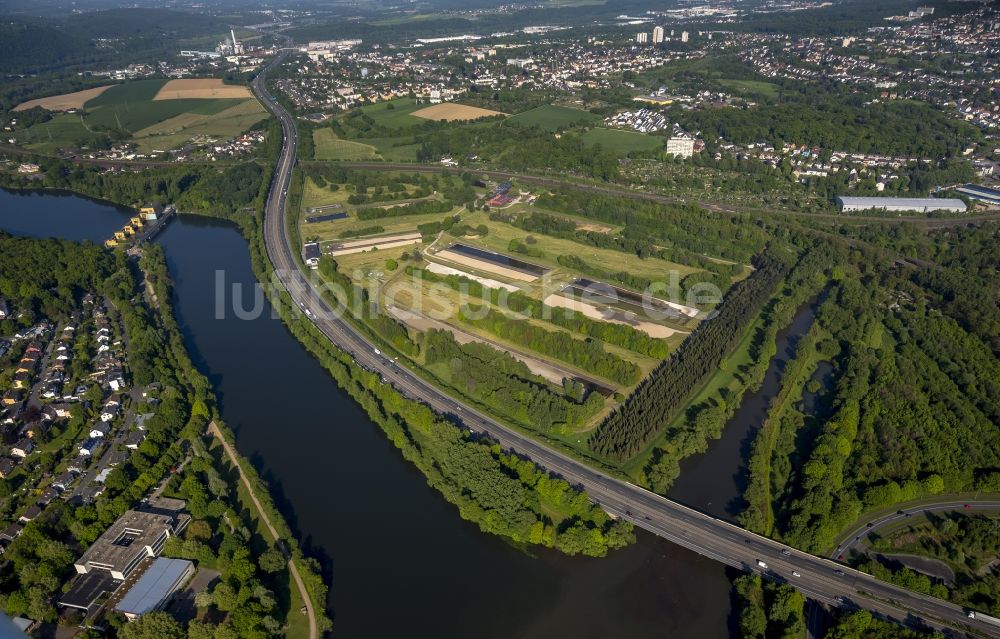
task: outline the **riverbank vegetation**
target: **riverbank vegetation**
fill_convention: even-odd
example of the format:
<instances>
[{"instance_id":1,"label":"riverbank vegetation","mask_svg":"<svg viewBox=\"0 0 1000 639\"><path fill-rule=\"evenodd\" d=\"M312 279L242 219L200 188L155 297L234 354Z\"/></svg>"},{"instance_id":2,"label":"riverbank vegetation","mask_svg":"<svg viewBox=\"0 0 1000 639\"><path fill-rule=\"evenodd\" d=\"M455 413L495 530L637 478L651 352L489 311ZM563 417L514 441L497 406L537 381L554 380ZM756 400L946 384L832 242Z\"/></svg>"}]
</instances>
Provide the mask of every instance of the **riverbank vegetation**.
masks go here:
<instances>
[{"instance_id":1,"label":"riverbank vegetation","mask_svg":"<svg viewBox=\"0 0 1000 639\"><path fill-rule=\"evenodd\" d=\"M73 574L73 560L127 510L134 508L159 485L165 495L183 498L193 519L181 538L171 539L164 553L191 559L201 568L219 571L222 580L211 593L205 591L195 603L200 607L219 606L212 621L192 624L217 636L281 637L299 614L293 606L284 559L274 560L274 550L262 541L231 477L207 451L204 428L217 413L211 386L190 360L170 305L171 295L166 263L158 246L147 246L138 266L121 254L97 246L63 241L14 238L0 233L0 294L25 312L17 321L31 324L43 318L62 318L80 312L85 294L107 299L109 318L123 326L131 383L138 388L155 389L152 397L142 396L140 408L153 415L144 421L145 440L109 472L94 500L51 500L5 549L6 566L0 574L0 605L12 616L25 615L46 624L57 622L55 603ZM64 437L57 429L44 455L25 462L35 473L43 469L50 478L63 467L62 451L73 442L85 420L93 420L100 407L76 406ZM294 560L300 563L321 607L326 593L317 566L304 558L283 522L282 531ZM9 514L28 506L14 491L4 490L2 512ZM125 638L136 629L124 630L125 618L107 611L102 618ZM156 625L168 633L183 632L183 624L166 615ZM219 604L207 598L230 587L233 603ZM6 490L15 477L6 477L0 485ZM38 499L34 491L24 498ZM4 321L4 332L13 325ZM320 627L329 627L322 617Z\"/></svg>"}]
</instances>

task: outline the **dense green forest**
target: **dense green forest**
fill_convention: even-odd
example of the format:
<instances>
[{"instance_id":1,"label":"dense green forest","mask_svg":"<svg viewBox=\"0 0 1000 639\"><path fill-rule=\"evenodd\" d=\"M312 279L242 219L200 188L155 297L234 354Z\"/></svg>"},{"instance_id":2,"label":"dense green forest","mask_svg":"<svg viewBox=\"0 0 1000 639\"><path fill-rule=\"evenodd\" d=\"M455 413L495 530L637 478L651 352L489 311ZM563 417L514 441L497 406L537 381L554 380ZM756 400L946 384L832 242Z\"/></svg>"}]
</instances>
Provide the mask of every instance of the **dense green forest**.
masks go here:
<instances>
[{"instance_id":1,"label":"dense green forest","mask_svg":"<svg viewBox=\"0 0 1000 639\"><path fill-rule=\"evenodd\" d=\"M696 130L709 137L717 136L734 143L752 143L765 140L777 146L786 143L807 144L840 151L882 154L933 159L956 156L972 141L982 136L975 126L952 119L939 110L923 102L901 101L861 105L862 96L839 96L835 99L814 99L808 103L785 103L771 106L764 105L749 109L715 108L685 111L677 116L689 130Z\"/></svg>"},{"instance_id":2,"label":"dense green forest","mask_svg":"<svg viewBox=\"0 0 1000 639\"><path fill-rule=\"evenodd\" d=\"M601 455L618 460L627 460L646 448L662 431L676 413L717 368L720 362L742 337L744 331L772 294L788 268L783 260L769 252L755 259L756 270L751 277L735 285L721 306L716 317L704 323L666 360L655 369L636 389L623 405L614 410L601 424L588 441L590 448Z\"/></svg>"},{"instance_id":3,"label":"dense green forest","mask_svg":"<svg viewBox=\"0 0 1000 639\"><path fill-rule=\"evenodd\" d=\"M30 180L14 173L0 173L0 186L11 188L39 188L43 187L69 190L133 207L148 203L175 204L179 210L221 214L226 214L245 209L255 209L261 205L268 185L271 168L263 168L258 162L247 162L227 167L216 167L194 164L185 164L162 168L123 172L108 170L92 165L82 165L56 159L39 159L45 175L41 180Z\"/></svg>"}]
</instances>

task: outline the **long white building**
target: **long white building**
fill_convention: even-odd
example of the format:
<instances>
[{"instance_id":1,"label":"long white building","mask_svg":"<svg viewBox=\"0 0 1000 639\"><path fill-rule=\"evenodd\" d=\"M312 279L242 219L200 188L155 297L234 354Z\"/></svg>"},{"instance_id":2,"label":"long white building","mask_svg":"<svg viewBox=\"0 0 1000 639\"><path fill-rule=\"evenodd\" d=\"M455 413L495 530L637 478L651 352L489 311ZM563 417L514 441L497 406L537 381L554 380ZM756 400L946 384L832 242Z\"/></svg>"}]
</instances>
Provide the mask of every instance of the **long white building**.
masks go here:
<instances>
[{"instance_id":1,"label":"long white building","mask_svg":"<svg viewBox=\"0 0 1000 639\"><path fill-rule=\"evenodd\" d=\"M876 209L891 212L909 212L926 213L935 211L958 212L965 212L967 208L965 202L958 199L936 198L908 198L886 197L863 197L837 196L836 201L842 212L855 212Z\"/></svg>"}]
</instances>

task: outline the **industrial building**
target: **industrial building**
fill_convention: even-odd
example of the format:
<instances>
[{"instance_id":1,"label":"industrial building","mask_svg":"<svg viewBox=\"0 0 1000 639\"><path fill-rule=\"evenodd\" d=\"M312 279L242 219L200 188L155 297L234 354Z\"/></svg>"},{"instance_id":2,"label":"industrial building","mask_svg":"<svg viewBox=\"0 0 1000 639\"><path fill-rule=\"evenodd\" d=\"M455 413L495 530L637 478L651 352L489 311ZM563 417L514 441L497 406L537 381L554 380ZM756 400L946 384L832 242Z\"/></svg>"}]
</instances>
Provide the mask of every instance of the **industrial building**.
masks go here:
<instances>
[{"instance_id":1,"label":"industrial building","mask_svg":"<svg viewBox=\"0 0 1000 639\"><path fill-rule=\"evenodd\" d=\"M161 557L156 559L123 596L114 609L124 614L129 620L133 620L139 616L163 608L171 598L191 577L196 571L191 561Z\"/></svg>"},{"instance_id":2,"label":"industrial building","mask_svg":"<svg viewBox=\"0 0 1000 639\"><path fill-rule=\"evenodd\" d=\"M965 203L958 199L932 198L864 197L837 196L836 201L840 210L844 212L856 212L876 209L891 212L906 212L927 213L935 211L958 212L965 212L967 208Z\"/></svg>"},{"instance_id":3,"label":"industrial building","mask_svg":"<svg viewBox=\"0 0 1000 639\"><path fill-rule=\"evenodd\" d=\"M980 201L987 204L1000 206L1000 189L996 189L979 185L967 184L954 190L972 200Z\"/></svg>"}]
</instances>

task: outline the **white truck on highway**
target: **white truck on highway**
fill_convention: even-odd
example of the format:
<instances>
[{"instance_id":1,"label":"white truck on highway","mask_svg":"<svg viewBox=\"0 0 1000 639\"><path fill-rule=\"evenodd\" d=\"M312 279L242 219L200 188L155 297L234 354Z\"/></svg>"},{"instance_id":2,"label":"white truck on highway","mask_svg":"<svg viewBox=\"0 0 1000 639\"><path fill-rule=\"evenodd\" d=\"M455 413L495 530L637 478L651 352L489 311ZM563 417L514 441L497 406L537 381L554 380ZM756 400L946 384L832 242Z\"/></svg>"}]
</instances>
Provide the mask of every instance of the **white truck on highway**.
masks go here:
<instances>
[{"instance_id":1,"label":"white truck on highway","mask_svg":"<svg viewBox=\"0 0 1000 639\"><path fill-rule=\"evenodd\" d=\"M985 614L980 612L974 611L968 611L968 617L975 620L980 621L991 624L991 625L1000 626L1000 619Z\"/></svg>"}]
</instances>

